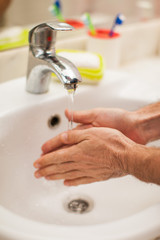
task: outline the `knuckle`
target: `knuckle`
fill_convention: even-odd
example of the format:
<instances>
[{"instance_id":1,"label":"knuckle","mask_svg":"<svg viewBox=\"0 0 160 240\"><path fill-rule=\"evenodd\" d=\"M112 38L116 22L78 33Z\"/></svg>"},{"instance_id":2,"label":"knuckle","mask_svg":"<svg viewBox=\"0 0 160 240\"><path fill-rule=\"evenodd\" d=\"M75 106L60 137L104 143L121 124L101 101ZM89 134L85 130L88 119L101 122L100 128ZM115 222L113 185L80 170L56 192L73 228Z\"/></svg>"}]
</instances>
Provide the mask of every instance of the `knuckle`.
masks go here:
<instances>
[{"instance_id":1,"label":"knuckle","mask_svg":"<svg viewBox=\"0 0 160 240\"><path fill-rule=\"evenodd\" d=\"M66 162L68 158L69 152L67 148L63 148L65 149L59 149L56 154L55 157L55 162L57 159L57 163L59 159L60 162L64 162L62 161Z\"/></svg>"}]
</instances>

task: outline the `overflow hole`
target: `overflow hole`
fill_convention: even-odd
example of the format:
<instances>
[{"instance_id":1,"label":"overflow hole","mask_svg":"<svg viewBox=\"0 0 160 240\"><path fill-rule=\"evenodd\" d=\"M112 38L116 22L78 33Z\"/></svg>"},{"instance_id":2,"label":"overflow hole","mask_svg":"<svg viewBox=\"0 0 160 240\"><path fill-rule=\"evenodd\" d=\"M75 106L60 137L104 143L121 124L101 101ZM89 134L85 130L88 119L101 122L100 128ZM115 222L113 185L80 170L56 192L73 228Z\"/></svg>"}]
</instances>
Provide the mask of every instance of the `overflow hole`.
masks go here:
<instances>
[{"instance_id":1,"label":"overflow hole","mask_svg":"<svg viewBox=\"0 0 160 240\"><path fill-rule=\"evenodd\" d=\"M59 116L58 115L54 115L50 117L48 121L48 126L51 128L53 128L59 125L60 121L61 121Z\"/></svg>"}]
</instances>

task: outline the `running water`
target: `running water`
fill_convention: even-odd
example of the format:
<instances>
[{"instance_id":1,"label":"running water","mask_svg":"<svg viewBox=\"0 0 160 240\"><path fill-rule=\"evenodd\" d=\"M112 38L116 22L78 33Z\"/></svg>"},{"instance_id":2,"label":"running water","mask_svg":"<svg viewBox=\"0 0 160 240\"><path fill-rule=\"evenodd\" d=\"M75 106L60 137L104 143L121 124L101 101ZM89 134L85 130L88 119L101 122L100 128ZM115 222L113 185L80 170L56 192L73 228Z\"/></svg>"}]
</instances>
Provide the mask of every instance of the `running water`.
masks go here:
<instances>
[{"instance_id":1,"label":"running water","mask_svg":"<svg viewBox=\"0 0 160 240\"><path fill-rule=\"evenodd\" d=\"M74 106L74 100L75 90L73 89L71 89L67 91L68 93L68 109L70 113L71 111L71 117L70 122L68 119L68 130L72 130L73 128L73 112L74 108L73 110Z\"/></svg>"}]
</instances>

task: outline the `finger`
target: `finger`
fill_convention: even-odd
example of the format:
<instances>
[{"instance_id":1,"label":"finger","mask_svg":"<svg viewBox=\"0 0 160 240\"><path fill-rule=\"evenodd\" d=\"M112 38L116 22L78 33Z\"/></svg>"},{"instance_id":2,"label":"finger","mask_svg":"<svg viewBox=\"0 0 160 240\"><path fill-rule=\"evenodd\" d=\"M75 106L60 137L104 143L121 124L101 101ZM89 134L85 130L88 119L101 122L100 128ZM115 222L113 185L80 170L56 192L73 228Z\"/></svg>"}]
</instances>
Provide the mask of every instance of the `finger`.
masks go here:
<instances>
[{"instance_id":1,"label":"finger","mask_svg":"<svg viewBox=\"0 0 160 240\"><path fill-rule=\"evenodd\" d=\"M92 166L90 165L88 165L84 163L67 162L65 163L58 164L54 164L44 167L43 167L39 169L35 172L35 176L38 178L39 177L53 175L51 174L63 173L75 170L82 171L84 172L84 169L87 169L87 171L90 169L92 169Z\"/></svg>"},{"instance_id":2,"label":"finger","mask_svg":"<svg viewBox=\"0 0 160 240\"><path fill-rule=\"evenodd\" d=\"M62 173L73 170L70 166L69 167L64 165L68 165L67 163L62 163L64 164L54 164L41 168L36 171L34 175L35 175L36 179L37 178L48 176L53 174Z\"/></svg>"},{"instance_id":3,"label":"finger","mask_svg":"<svg viewBox=\"0 0 160 240\"><path fill-rule=\"evenodd\" d=\"M63 135L62 134L64 133L60 134L53 138L47 141L43 144L41 148L43 153L42 154L42 155L50 152L59 148L60 147L61 147L65 144L64 141Z\"/></svg>"},{"instance_id":4,"label":"finger","mask_svg":"<svg viewBox=\"0 0 160 240\"><path fill-rule=\"evenodd\" d=\"M87 184L91 183L96 182L96 179L95 179L91 177L80 177L82 178L71 179L73 180L67 179L64 181L64 185L69 186L77 186L83 184Z\"/></svg>"},{"instance_id":5,"label":"finger","mask_svg":"<svg viewBox=\"0 0 160 240\"><path fill-rule=\"evenodd\" d=\"M67 133L60 134L66 136L61 136L61 138L63 137L66 139L61 141L66 143L66 145L57 150L52 149L52 146L50 149L54 150L51 152L42 154L41 157L34 162L33 165L36 168L40 168L44 167L48 165L55 164L61 164L59 163L74 161L75 155L76 155L75 151L75 147L74 144L76 144L88 138L84 135L86 134L82 134L80 130L76 130L72 131L68 131ZM53 145L55 146L54 140L52 140ZM55 140L56 142L56 139ZM60 144L59 145L60 147ZM71 146L72 145L74 146Z\"/></svg>"},{"instance_id":6,"label":"finger","mask_svg":"<svg viewBox=\"0 0 160 240\"><path fill-rule=\"evenodd\" d=\"M64 173L58 173L46 176L45 178L48 180L55 180L66 179L70 179L68 180L84 177L86 177L86 173L83 172L78 170L71 170L73 171L69 171Z\"/></svg>"},{"instance_id":7,"label":"finger","mask_svg":"<svg viewBox=\"0 0 160 240\"><path fill-rule=\"evenodd\" d=\"M90 176L86 176L78 178L72 179L67 179L64 181L64 185L69 186L75 186L83 184L87 184L95 182L107 180L111 178L112 178L112 174L108 175L104 177L99 177L95 175L94 177Z\"/></svg>"},{"instance_id":8,"label":"finger","mask_svg":"<svg viewBox=\"0 0 160 240\"><path fill-rule=\"evenodd\" d=\"M69 132L64 132L51 139L42 145L42 149L43 153L46 153L56 150L56 149L61 147L65 145L65 144L69 145L70 144L75 144L81 142L83 138L82 133L79 131L67 131Z\"/></svg>"},{"instance_id":9,"label":"finger","mask_svg":"<svg viewBox=\"0 0 160 240\"><path fill-rule=\"evenodd\" d=\"M87 129L93 127L93 125L91 124L80 124L76 126L73 130L80 130Z\"/></svg>"},{"instance_id":10,"label":"finger","mask_svg":"<svg viewBox=\"0 0 160 240\"><path fill-rule=\"evenodd\" d=\"M65 151L67 150L64 148L62 149L60 149L50 153L44 155L38 159L33 163L33 166L36 168L40 168L48 166L52 164L60 164L62 163L71 161L71 151L69 150Z\"/></svg>"},{"instance_id":11,"label":"finger","mask_svg":"<svg viewBox=\"0 0 160 240\"><path fill-rule=\"evenodd\" d=\"M61 138L63 138L63 142L67 145L72 145L77 144L81 142L86 139L87 134L86 136L85 131L83 131L83 134L81 130L73 130L75 131L71 131L65 132L61 134Z\"/></svg>"},{"instance_id":12,"label":"finger","mask_svg":"<svg viewBox=\"0 0 160 240\"><path fill-rule=\"evenodd\" d=\"M69 112L68 108L67 110L66 108L65 113L66 117L70 120L72 119L72 113L73 115L73 121L78 123L89 124L93 122L96 116L95 117L95 112L94 110L78 111Z\"/></svg>"}]
</instances>

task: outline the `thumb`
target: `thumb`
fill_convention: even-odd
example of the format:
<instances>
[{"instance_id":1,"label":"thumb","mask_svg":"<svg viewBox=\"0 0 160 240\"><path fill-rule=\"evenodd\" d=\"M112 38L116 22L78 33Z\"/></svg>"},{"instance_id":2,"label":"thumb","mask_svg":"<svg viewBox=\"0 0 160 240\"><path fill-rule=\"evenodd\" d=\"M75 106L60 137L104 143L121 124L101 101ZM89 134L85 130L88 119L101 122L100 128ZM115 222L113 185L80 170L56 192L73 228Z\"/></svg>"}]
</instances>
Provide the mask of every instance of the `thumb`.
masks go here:
<instances>
[{"instance_id":1,"label":"thumb","mask_svg":"<svg viewBox=\"0 0 160 240\"><path fill-rule=\"evenodd\" d=\"M78 143L84 139L84 137L82 135L82 131L78 130L71 130L67 132L64 132L60 134L49 140L43 144L41 149L42 149L43 154L46 154L59 148L64 147L64 145L70 145Z\"/></svg>"},{"instance_id":2,"label":"thumb","mask_svg":"<svg viewBox=\"0 0 160 240\"><path fill-rule=\"evenodd\" d=\"M60 136L63 143L69 145L77 144L78 143L84 140L85 139L84 134L83 135L81 130L70 130L70 131L62 133L61 134Z\"/></svg>"},{"instance_id":3,"label":"thumb","mask_svg":"<svg viewBox=\"0 0 160 240\"><path fill-rule=\"evenodd\" d=\"M69 112L69 111L67 108L65 111L65 115L69 121L70 120L73 118L73 121L77 123L89 124L93 122L96 116L95 115L95 111L91 110L81 111L77 111ZM73 113L73 117L72 115Z\"/></svg>"}]
</instances>

